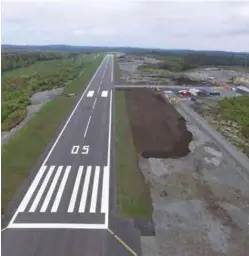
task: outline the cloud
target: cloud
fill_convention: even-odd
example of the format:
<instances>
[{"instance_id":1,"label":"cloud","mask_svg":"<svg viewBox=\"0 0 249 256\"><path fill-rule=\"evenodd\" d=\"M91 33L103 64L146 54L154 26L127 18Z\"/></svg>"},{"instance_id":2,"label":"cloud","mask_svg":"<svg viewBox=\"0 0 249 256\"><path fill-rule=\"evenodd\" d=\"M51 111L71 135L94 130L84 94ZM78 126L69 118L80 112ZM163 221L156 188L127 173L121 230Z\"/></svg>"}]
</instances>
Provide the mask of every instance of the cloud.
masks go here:
<instances>
[{"instance_id":1,"label":"cloud","mask_svg":"<svg viewBox=\"0 0 249 256\"><path fill-rule=\"evenodd\" d=\"M90 45L96 46L101 45L128 46L172 48L207 49L213 50L218 49L238 51L249 51L249 37L248 33L249 15L249 2L233 2L221 1L217 2L197 1L190 2L182 1L142 1L120 0L84 0L80 1L72 0L18 0L2 0L2 43L15 44L57 44Z\"/></svg>"}]
</instances>

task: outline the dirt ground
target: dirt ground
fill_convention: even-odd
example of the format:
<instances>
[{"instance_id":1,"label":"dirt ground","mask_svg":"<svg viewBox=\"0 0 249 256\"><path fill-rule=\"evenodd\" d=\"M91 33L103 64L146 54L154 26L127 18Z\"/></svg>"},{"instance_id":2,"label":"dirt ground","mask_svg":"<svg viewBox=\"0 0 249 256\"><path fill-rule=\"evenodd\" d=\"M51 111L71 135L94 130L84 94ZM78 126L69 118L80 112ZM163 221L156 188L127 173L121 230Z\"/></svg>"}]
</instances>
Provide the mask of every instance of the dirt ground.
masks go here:
<instances>
[{"instance_id":1,"label":"dirt ground","mask_svg":"<svg viewBox=\"0 0 249 256\"><path fill-rule=\"evenodd\" d=\"M131 89L126 92L127 107L135 145L137 153L141 155L138 160L140 170L143 174L146 182L149 186L151 196L153 204L153 222L155 230L155 238L158 248L153 248L159 252L154 251L145 256L159 255L166 256L197 256L201 255L210 256L248 256L249 246L248 219L249 209L249 189L248 182L239 175L240 167L220 148L219 144L192 122L184 112L177 112L173 106L167 103L157 94L148 89Z\"/></svg>"},{"instance_id":2,"label":"dirt ground","mask_svg":"<svg viewBox=\"0 0 249 256\"><path fill-rule=\"evenodd\" d=\"M174 158L186 156L189 152L188 146L192 139L192 134L187 131L184 118L181 117L171 104L167 103L160 94L154 92L150 89L131 89L126 91L126 96L127 108L133 135L133 137L137 153L141 154L145 158L151 157L158 158L168 158L166 157Z\"/></svg>"}]
</instances>

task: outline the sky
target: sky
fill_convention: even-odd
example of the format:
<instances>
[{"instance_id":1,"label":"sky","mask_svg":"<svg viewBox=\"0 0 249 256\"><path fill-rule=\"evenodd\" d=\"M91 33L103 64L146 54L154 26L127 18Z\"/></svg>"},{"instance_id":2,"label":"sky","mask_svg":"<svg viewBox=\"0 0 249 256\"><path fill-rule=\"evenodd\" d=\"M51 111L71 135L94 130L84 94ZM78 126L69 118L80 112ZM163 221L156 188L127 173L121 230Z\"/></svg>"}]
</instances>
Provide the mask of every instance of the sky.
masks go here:
<instances>
[{"instance_id":1,"label":"sky","mask_svg":"<svg viewBox=\"0 0 249 256\"><path fill-rule=\"evenodd\" d=\"M182 49L212 50L244 51L249 52L249 1L186 1L160 1L104 0L18 0L2 0L1 7L1 44L21 44L38 45L57 44L103 46L129 46L151 48Z\"/></svg>"}]
</instances>

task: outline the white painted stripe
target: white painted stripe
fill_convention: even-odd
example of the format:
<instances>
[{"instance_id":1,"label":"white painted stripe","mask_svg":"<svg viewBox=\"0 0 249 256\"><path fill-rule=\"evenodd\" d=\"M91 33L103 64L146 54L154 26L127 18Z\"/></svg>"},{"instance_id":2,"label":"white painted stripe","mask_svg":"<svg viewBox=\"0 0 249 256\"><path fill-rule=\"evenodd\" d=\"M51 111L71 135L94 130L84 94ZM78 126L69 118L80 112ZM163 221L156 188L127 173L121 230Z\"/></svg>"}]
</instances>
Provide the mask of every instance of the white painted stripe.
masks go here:
<instances>
[{"instance_id":1,"label":"white painted stripe","mask_svg":"<svg viewBox=\"0 0 249 256\"><path fill-rule=\"evenodd\" d=\"M94 93L94 91L89 91L87 95L87 97L93 97Z\"/></svg>"},{"instance_id":2,"label":"white painted stripe","mask_svg":"<svg viewBox=\"0 0 249 256\"><path fill-rule=\"evenodd\" d=\"M71 168L71 166L67 166L67 168L66 169L63 177L58 191L52 207L51 212L57 212L58 207L64 190L65 184L66 186L66 182L68 178Z\"/></svg>"},{"instance_id":3,"label":"white painted stripe","mask_svg":"<svg viewBox=\"0 0 249 256\"><path fill-rule=\"evenodd\" d=\"M94 109L96 104L97 99L96 97L93 105L93 109Z\"/></svg>"},{"instance_id":4,"label":"white painted stripe","mask_svg":"<svg viewBox=\"0 0 249 256\"><path fill-rule=\"evenodd\" d=\"M101 97L107 97L108 95L108 91L102 91Z\"/></svg>"},{"instance_id":5,"label":"white painted stripe","mask_svg":"<svg viewBox=\"0 0 249 256\"><path fill-rule=\"evenodd\" d=\"M95 171L93 187L91 201L90 207L90 211L91 213L95 213L96 212L97 198L98 191L99 177L100 167L98 166L96 166Z\"/></svg>"},{"instance_id":6,"label":"white painted stripe","mask_svg":"<svg viewBox=\"0 0 249 256\"><path fill-rule=\"evenodd\" d=\"M32 196L40 181L47 167L48 166L42 166L39 170L36 176L28 190L19 207L19 212L24 212Z\"/></svg>"},{"instance_id":7,"label":"white painted stripe","mask_svg":"<svg viewBox=\"0 0 249 256\"><path fill-rule=\"evenodd\" d=\"M59 166L57 170L51 185L45 199L41 208L40 212L45 212L51 199L53 193L59 178L62 170L63 168L63 166Z\"/></svg>"},{"instance_id":8,"label":"white painted stripe","mask_svg":"<svg viewBox=\"0 0 249 256\"><path fill-rule=\"evenodd\" d=\"M114 77L113 73L114 75L114 60L115 56L113 54L111 60L112 62L112 68L111 77L111 81L113 84Z\"/></svg>"},{"instance_id":9,"label":"white painted stripe","mask_svg":"<svg viewBox=\"0 0 249 256\"><path fill-rule=\"evenodd\" d=\"M104 168L103 177L102 194L101 207L101 213L107 213L108 211L108 206L109 190L109 167L105 166Z\"/></svg>"},{"instance_id":10,"label":"white painted stripe","mask_svg":"<svg viewBox=\"0 0 249 256\"><path fill-rule=\"evenodd\" d=\"M88 84L87 88L86 88L81 96L81 97L76 105L73 110L62 129L53 145L42 164L41 168L39 170L37 175L30 188L26 193L24 198L14 214L8 225L8 226L13 223L17 215L20 210L25 211L22 209L25 209L27 205L43 174L44 170L44 167L46 170L46 166L45 165L57 144L59 140L66 128L73 116L84 97L88 89L101 68L107 60L108 62L108 58L106 55L102 62L99 66L92 78Z\"/></svg>"},{"instance_id":11,"label":"white painted stripe","mask_svg":"<svg viewBox=\"0 0 249 256\"><path fill-rule=\"evenodd\" d=\"M38 204L40 201L49 180L52 174L55 167L56 166L51 166L39 190L34 201L33 202L33 203L30 208L29 212L35 212L36 209Z\"/></svg>"},{"instance_id":12,"label":"white painted stripe","mask_svg":"<svg viewBox=\"0 0 249 256\"><path fill-rule=\"evenodd\" d=\"M100 91L101 86L99 86L98 89L97 93L101 92Z\"/></svg>"},{"instance_id":13,"label":"white painted stripe","mask_svg":"<svg viewBox=\"0 0 249 256\"><path fill-rule=\"evenodd\" d=\"M110 167L110 157L111 141L111 133L112 117L112 90L110 93L110 101L109 116L109 136L108 140L109 138L108 143L108 153L107 166Z\"/></svg>"},{"instance_id":14,"label":"white painted stripe","mask_svg":"<svg viewBox=\"0 0 249 256\"><path fill-rule=\"evenodd\" d=\"M106 229L109 227L105 224L107 223L101 224L91 224L73 223L13 223L9 225L8 228L16 228L16 229L20 228L25 229L25 228L30 229Z\"/></svg>"},{"instance_id":15,"label":"white painted stripe","mask_svg":"<svg viewBox=\"0 0 249 256\"><path fill-rule=\"evenodd\" d=\"M89 166L88 165L85 178L83 187L81 199L79 208L79 212L85 212L85 208L86 204L87 196L89 185L91 173L91 168L93 167Z\"/></svg>"},{"instance_id":16,"label":"white painted stripe","mask_svg":"<svg viewBox=\"0 0 249 256\"><path fill-rule=\"evenodd\" d=\"M84 134L84 138L85 138L88 130L91 119L91 116L90 116L88 121L86 129Z\"/></svg>"},{"instance_id":17,"label":"white painted stripe","mask_svg":"<svg viewBox=\"0 0 249 256\"><path fill-rule=\"evenodd\" d=\"M69 207L68 208L68 212L73 212L74 210L76 200L77 196L80 183L82 174L83 172L83 168L85 167L81 166L80 166L78 170L78 171L75 182L72 194L70 201Z\"/></svg>"}]
</instances>

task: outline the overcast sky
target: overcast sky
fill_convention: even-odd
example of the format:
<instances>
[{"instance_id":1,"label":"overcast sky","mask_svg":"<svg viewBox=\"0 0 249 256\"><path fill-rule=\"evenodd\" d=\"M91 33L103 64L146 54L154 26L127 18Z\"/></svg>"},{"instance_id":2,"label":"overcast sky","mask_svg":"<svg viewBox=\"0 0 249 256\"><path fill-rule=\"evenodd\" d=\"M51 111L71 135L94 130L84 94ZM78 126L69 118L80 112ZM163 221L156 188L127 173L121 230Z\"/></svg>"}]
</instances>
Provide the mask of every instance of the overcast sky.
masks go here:
<instances>
[{"instance_id":1,"label":"overcast sky","mask_svg":"<svg viewBox=\"0 0 249 256\"><path fill-rule=\"evenodd\" d=\"M115 0L42 0L2 0L2 44L59 44L105 46L133 46L155 48L225 50L249 52L249 1L214 1L147 1Z\"/></svg>"}]
</instances>

